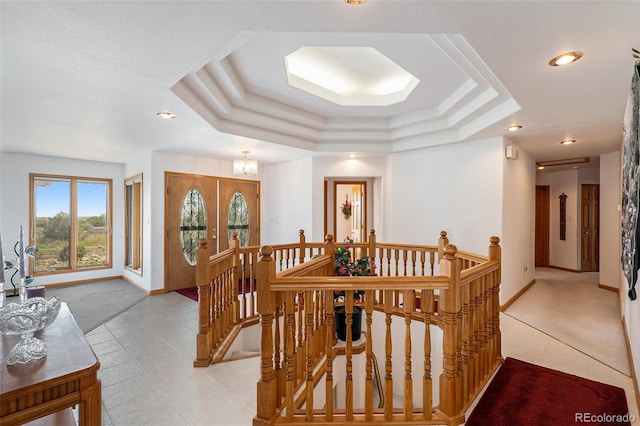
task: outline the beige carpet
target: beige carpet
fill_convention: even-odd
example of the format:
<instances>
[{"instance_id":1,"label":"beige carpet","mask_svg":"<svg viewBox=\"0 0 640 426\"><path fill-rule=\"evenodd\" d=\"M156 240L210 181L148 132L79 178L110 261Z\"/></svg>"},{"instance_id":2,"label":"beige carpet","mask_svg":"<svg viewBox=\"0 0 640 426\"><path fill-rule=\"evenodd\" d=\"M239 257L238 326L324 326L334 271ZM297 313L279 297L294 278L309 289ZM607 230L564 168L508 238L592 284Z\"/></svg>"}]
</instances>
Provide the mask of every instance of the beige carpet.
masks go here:
<instances>
[{"instance_id":1,"label":"beige carpet","mask_svg":"<svg viewBox=\"0 0 640 426\"><path fill-rule=\"evenodd\" d=\"M619 296L614 292L598 288L598 273L574 273L546 268L536 268L536 283L511 305L505 313L543 332L592 357L630 377L630 368L621 320Z\"/></svg>"}]
</instances>

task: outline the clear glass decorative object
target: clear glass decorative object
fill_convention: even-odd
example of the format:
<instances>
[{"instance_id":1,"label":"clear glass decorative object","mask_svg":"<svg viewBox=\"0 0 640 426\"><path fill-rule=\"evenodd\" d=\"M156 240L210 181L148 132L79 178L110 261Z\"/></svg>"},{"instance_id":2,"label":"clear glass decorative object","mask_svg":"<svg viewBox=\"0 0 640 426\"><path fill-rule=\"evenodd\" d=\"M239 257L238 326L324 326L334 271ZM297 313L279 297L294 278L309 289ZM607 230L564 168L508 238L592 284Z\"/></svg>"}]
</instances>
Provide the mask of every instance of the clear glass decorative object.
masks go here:
<instances>
[{"instance_id":1,"label":"clear glass decorative object","mask_svg":"<svg viewBox=\"0 0 640 426\"><path fill-rule=\"evenodd\" d=\"M0 333L7 335L21 335L20 340L10 351L6 361L7 365L22 364L45 357L47 353L46 344L41 340L33 337L34 332L44 329L53 323L59 314L61 306L61 299L54 297L47 299L39 297L33 297L17 303L13 302L6 304L0 308Z\"/></svg>"}]
</instances>

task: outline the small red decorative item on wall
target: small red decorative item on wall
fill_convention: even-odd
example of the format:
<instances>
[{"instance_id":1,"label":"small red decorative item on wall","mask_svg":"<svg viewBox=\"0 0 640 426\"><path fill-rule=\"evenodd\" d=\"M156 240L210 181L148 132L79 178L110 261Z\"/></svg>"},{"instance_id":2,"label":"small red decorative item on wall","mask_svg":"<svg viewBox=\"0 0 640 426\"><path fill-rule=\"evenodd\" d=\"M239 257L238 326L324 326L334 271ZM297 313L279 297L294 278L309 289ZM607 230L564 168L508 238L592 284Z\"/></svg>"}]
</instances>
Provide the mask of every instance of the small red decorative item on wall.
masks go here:
<instances>
[{"instance_id":1,"label":"small red decorative item on wall","mask_svg":"<svg viewBox=\"0 0 640 426\"><path fill-rule=\"evenodd\" d=\"M345 219L349 219L351 217L352 213L352 205L349 201L348 198L348 194L346 194L346 199L344 203L341 207L341 211L344 215Z\"/></svg>"}]
</instances>

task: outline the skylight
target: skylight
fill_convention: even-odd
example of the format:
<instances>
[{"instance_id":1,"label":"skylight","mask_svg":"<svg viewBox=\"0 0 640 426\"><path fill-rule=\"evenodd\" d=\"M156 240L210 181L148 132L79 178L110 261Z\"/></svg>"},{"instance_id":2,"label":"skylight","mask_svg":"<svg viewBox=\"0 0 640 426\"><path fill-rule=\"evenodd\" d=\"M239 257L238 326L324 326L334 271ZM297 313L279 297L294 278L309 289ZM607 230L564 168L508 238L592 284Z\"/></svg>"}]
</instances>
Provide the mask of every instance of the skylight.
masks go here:
<instances>
[{"instance_id":1,"label":"skylight","mask_svg":"<svg viewBox=\"0 0 640 426\"><path fill-rule=\"evenodd\" d=\"M400 66L374 48L370 47L303 47L285 57L285 64L289 85L340 105L365 106L384 106L404 101L420 81Z\"/></svg>"}]
</instances>

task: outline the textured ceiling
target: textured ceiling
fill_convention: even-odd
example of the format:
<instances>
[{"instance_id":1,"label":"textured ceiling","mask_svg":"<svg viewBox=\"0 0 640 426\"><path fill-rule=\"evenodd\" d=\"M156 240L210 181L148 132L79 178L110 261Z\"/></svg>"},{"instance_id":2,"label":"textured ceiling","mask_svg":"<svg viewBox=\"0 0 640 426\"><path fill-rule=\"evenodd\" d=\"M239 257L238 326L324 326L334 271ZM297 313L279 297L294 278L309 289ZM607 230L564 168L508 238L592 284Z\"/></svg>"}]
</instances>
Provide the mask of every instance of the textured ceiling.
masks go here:
<instances>
[{"instance_id":1,"label":"textured ceiling","mask_svg":"<svg viewBox=\"0 0 640 426\"><path fill-rule=\"evenodd\" d=\"M312 155L331 155L354 151L370 155L494 136L508 137L539 160L592 156L618 149L621 141L621 125L634 62L630 50L640 44L640 2L599 1L426 1L372 0L360 6L349 6L341 0L265 1L231 1L185 2L0 2L0 150L119 162L124 162L155 150L221 158L238 157L244 148L266 164ZM288 86L282 59L298 47L307 46L373 46L421 80L406 101L383 107L341 107ZM551 57L568 50L584 51L583 59L566 67L552 68L546 64ZM155 117L156 111L172 110L178 118L166 122ZM507 134L503 129L514 122L525 126L520 132ZM565 148L558 143L567 137L578 142Z\"/></svg>"}]
</instances>

